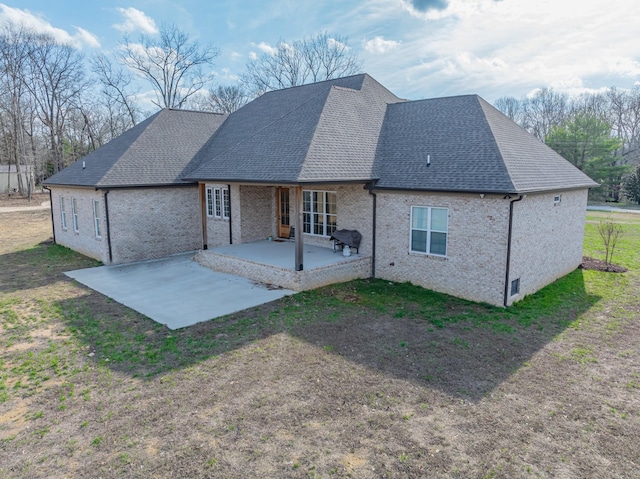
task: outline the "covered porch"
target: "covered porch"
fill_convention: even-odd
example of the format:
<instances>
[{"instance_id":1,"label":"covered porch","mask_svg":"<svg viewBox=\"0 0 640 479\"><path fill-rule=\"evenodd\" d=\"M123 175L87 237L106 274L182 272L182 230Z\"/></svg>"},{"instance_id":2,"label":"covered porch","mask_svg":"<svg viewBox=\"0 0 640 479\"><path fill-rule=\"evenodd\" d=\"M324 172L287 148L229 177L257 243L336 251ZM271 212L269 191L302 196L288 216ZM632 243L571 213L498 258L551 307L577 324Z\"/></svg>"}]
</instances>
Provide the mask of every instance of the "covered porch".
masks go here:
<instances>
[{"instance_id":1,"label":"covered porch","mask_svg":"<svg viewBox=\"0 0 640 479\"><path fill-rule=\"evenodd\" d=\"M298 251L296 251L296 241L266 240L223 246L199 251L196 256L197 262L218 271L239 275L261 283L298 291L308 290L335 283L370 277L371 271L371 257L363 254L353 254L347 257L329 247L322 247L303 243L298 239ZM300 262L300 251L304 260ZM305 265L301 270L299 264Z\"/></svg>"}]
</instances>

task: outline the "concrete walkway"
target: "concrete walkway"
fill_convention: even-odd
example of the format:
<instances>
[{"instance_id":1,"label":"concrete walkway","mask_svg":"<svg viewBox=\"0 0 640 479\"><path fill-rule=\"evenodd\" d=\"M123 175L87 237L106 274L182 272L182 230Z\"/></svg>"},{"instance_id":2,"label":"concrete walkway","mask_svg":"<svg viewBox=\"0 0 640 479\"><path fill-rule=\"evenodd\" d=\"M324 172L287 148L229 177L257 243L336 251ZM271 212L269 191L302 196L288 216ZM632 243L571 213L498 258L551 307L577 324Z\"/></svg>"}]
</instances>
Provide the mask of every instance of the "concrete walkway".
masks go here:
<instances>
[{"instance_id":1,"label":"concrete walkway","mask_svg":"<svg viewBox=\"0 0 640 479\"><path fill-rule=\"evenodd\" d=\"M631 213L640 214L640 210L632 209L625 209L616 207L602 206L588 206L587 209L589 211L597 211L614 212Z\"/></svg>"},{"instance_id":2,"label":"concrete walkway","mask_svg":"<svg viewBox=\"0 0 640 479\"><path fill-rule=\"evenodd\" d=\"M30 211L50 209L50 203L51 202L47 201L40 204L41 205L25 206L16 207L14 206L4 207L0 206L0 213L4 213L24 211Z\"/></svg>"},{"instance_id":3,"label":"concrete walkway","mask_svg":"<svg viewBox=\"0 0 640 479\"><path fill-rule=\"evenodd\" d=\"M194 253L187 253L156 260L121 265L107 266L70 271L66 275L91 288L143 314L157 322L165 325L170 329L177 329L253 307L293 294L294 291L283 289L268 289L265 285L234 275L216 272L198 264L192 260Z\"/></svg>"}]
</instances>

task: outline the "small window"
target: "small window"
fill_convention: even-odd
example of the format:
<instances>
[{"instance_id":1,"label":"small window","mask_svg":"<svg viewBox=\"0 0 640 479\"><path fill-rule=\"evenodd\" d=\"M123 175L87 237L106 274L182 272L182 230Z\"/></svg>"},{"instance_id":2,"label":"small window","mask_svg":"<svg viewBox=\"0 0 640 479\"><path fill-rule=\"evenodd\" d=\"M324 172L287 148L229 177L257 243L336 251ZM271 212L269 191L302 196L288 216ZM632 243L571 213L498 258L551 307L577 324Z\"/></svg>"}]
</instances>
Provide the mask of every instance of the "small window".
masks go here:
<instances>
[{"instance_id":1,"label":"small window","mask_svg":"<svg viewBox=\"0 0 640 479\"><path fill-rule=\"evenodd\" d=\"M223 203L223 218L225 219L229 219L230 215L230 202L229 189L223 189L222 191Z\"/></svg>"},{"instance_id":2,"label":"small window","mask_svg":"<svg viewBox=\"0 0 640 479\"><path fill-rule=\"evenodd\" d=\"M220 188L214 188L214 217L219 218L223 217L222 216L221 193L221 192Z\"/></svg>"},{"instance_id":3,"label":"small window","mask_svg":"<svg viewBox=\"0 0 640 479\"><path fill-rule=\"evenodd\" d=\"M79 231L78 219L77 208L77 201L75 197L72 197L71 202L73 226L74 231L77 232Z\"/></svg>"},{"instance_id":4,"label":"small window","mask_svg":"<svg viewBox=\"0 0 640 479\"><path fill-rule=\"evenodd\" d=\"M207 216L212 217L213 215L213 192L211 187L207 187L206 190L206 206Z\"/></svg>"},{"instance_id":5,"label":"small window","mask_svg":"<svg viewBox=\"0 0 640 479\"><path fill-rule=\"evenodd\" d=\"M561 195L555 195L554 198L554 205L559 205L561 202Z\"/></svg>"},{"instance_id":6,"label":"small window","mask_svg":"<svg viewBox=\"0 0 640 479\"><path fill-rule=\"evenodd\" d=\"M229 219L230 215L230 202L229 189L216 187L206 187L206 204L207 216L218 218Z\"/></svg>"},{"instance_id":7,"label":"small window","mask_svg":"<svg viewBox=\"0 0 640 479\"><path fill-rule=\"evenodd\" d=\"M519 294L520 288L520 279L518 278L516 279L514 279L511 283L511 296L514 296Z\"/></svg>"},{"instance_id":8,"label":"small window","mask_svg":"<svg viewBox=\"0 0 640 479\"><path fill-rule=\"evenodd\" d=\"M410 251L441 256L446 256L447 252L448 222L448 208L441 208L417 206L411 206Z\"/></svg>"},{"instance_id":9,"label":"small window","mask_svg":"<svg viewBox=\"0 0 640 479\"><path fill-rule=\"evenodd\" d=\"M101 238L100 219L100 204L98 200L94 200L93 203L94 225L94 229L96 238Z\"/></svg>"},{"instance_id":10,"label":"small window","mask_svg":"<svg viewBox=\"0 0 640 479\"><path fill-rule=\"evenodd\" d=\"M66 215L65 198L62 196L60 196L60 204L61 224L62 227L65 231L67 228L67 220Z\"/></svg>"}]
</instances>

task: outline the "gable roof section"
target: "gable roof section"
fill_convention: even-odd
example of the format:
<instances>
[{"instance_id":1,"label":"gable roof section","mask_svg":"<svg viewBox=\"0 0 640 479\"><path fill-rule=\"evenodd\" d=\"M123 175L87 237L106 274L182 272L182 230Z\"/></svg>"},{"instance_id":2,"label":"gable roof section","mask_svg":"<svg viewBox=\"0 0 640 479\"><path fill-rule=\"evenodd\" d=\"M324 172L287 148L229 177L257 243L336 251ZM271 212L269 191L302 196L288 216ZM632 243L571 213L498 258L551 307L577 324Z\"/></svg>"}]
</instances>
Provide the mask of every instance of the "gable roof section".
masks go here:
<instances>
[{"instance_id":1,"label":"gable roof section","mask_svg":"<svg viewBox=\"0 0 640 479\"><path fill-rule=\"evenodd\" d=\"M461 96L417 101L389 105L378 147L374 173L380 178L377 187L392 189L495 193L523 193L546 190L594 187L598 185L563 158L476 95Z\"/></svg>"},{"instance_id":2,"label":"gable roof section","mask_svg":"<svg viewBox=\"0 0 640 479\"><path fill-rule=\"evenodd\" d=\"M293 183L319 181L342 181L370 179L379 134L387 103L400 100L366 74L362 74L267 93L230 115L227 121L198 154L196 159L202 166L187 175L187 179L229 181Z\"/></svg>"},{"instance_id":3,"label":"gable roof section","mask_svg":"<svg viewBox=\"0 0 640 479\"><path fill-rule=\"evenodd\" d=\"M44 185L57 185L104 188L190 184L182 179L196 153L222 124L228 115L180 110L165 109L160 111L46 180Z\"/></svg>"}]
</instances>

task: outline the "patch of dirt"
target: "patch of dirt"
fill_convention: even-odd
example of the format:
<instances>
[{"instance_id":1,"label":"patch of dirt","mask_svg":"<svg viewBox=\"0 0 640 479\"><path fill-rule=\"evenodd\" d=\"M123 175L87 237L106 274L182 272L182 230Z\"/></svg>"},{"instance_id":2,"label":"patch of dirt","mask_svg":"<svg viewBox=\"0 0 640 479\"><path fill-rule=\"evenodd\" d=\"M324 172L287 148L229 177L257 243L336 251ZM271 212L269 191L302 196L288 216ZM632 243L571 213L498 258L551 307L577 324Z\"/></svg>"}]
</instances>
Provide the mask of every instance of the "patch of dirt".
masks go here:
<instances>
[{"instance_id":1,"label":"patch of dirt","mask_svg":"<svg viewBox=\"0 0 640 479\"><path fill-rule=\"evenodd\" d=\"M581 269L590 270L594 270L604 272L623 273L628 271L628 269L624 267L617 265L613 264L609 264L602 260L586 256L583 256L582 262L580 266Z\"/></svg>"}]
</instances>

